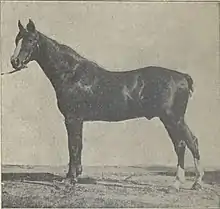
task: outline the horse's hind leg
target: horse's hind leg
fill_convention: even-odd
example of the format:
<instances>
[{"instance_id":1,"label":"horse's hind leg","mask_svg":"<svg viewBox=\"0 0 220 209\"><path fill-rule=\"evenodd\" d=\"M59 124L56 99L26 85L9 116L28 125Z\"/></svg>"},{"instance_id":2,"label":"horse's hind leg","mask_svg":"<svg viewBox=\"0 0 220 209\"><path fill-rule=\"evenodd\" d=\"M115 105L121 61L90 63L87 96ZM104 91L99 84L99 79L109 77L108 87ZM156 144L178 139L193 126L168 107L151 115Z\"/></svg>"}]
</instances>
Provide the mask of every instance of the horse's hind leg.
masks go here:
<instances>
[{"instance_id":1,"label":"horse's hind leg","mask_svg":"<svg viewBox=\"0 0 220 209\"><path fill-rule=\"evenodd\" d=\"M172 187L178 191L182 183L184 183L185 179L184 163L184 159L185 153L186 143L182 140L180 138L177 131L175 126L170 119L161 118L161 120L163 123L171 139L174 146L174 149L177 155L178 160L176 176L175 181Z\"/></svg>"},{"instance_id":2,"label":"horse's hind leg","mask_svg":"<svg viewBox=\"0 0 220 209\"><path fill-rule=\"evenodd\" d=\"M174 114L173 114L169 112L169 114L167 114L165 118L169 118L165 120L171 121L170 122L174 128L175 128L180 139L184 141L192 153L194 160L196 171L196 178L195 182L192 187L192 189L197 189L201 188L202 178L204 174L203 170L200 164L200 155L198 146L198 142L197 138L193 135L191 131L185 122L183 117L175 118Z\"/></svg>"},{"instance_id":3,"label":"horse's hind leg","mask_svg":"<svg viewBox=\"0 0 220 209\"><path fill-rule=\"evenodd\" d=\"M187 146L190 150L192 153L194 160L195 167L196 171L196 178L194 183L192 187L192 189L199 189L201 188L202 178L204 174L204 172L200 163L200 156L198 144L198 139L194 136L189 128L185 122L184 119L180 119L177 124L179 132L184 138L185 143L186 141Z\"/></svg>"}]
</instances>

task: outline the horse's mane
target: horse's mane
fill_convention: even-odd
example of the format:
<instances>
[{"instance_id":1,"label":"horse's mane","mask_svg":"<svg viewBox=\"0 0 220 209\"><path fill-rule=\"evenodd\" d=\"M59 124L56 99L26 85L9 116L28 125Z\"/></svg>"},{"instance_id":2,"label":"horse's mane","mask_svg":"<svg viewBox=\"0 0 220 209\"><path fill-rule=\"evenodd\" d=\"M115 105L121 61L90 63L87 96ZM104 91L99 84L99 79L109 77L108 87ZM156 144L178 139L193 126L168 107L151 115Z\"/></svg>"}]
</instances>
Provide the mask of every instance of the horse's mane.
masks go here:
<instances>
[{"instance_id":1,"label":"horse's mane","mask_svg":"<svg viewBox=\"0 0 220 209\"><path fill-rule=\"evenodd\" d=\"M60 43L57 41L51 38L50 38L43 34L39 32L42 36L48 40L56 46L56 47L61 53L69 55L71 58L72 56L74 60L81 62L86 62L91 64L97 67L101 68L103 68L96 63L96 62L89 60L86 58L77 53L75 50L68 46L64 44Z\"/></svg>"},{"instance_id":2,"label":"horse's mane","mask_svg":"<svg viewBox=\"0 0 220 209\"><path fill-rule=\"evenodd\" d=\"M88 59L80 55L74 50L70 47L64 44L61 44L57 42L58 43L60 48L62 51L63 52L73 57L78 61L82 62L86 62L91 64L97 67L101 68L101 66L100 66L95 62Z\"/></svg>"},{"instance_id":3,"label":"horse's mane","mask_svg":"<svg viewBox=\"0 0 220 209\"><path fill-rule=\"evenodd\" d=\"M86 60L88 60L77 53L77 52L70 47L66 45L62 44L61 44L57 42L59 46L59 47L62 52L63 53L67 54L73 57L78 61Z\"/></svg>"},{"instance_id":4,"label":"horse's mane","mask_svg":"<svg viewBox=\"0 0 220 209\"><path fill-rule=\"evenodd\" d=\"M70 47L64 44L60 43L57 41L42 34L42 35L48 39L57 47L59 51L65 54L67 54L71 56L78 61L87 59L85 58L80 55L74 50Z\"/></svg>"}]
</instances>

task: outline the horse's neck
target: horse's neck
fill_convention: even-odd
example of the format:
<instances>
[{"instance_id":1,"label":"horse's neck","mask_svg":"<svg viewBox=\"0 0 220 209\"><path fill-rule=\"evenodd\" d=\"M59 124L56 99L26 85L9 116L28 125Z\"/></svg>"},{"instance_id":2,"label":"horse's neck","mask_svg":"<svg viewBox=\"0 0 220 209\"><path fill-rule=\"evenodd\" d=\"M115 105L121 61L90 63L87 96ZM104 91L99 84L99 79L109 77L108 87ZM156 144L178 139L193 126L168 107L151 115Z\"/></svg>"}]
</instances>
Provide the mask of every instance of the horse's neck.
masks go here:
<instances>
[{"instance_id":1,"label":"horse's neck","mask_svg":"<svg viewBox=\"0 0 220 209\"><path fill-rule=\"evenodd\" d=\"M54 87L56 87L56 84L60 84L59 83L62 78L62 74L64 73L73 71L75 67L82 59L81 57L77 56L77 53L74 57L73 51L71 54L68 50L63 50L61 45L59 44L55 41L51 39L40 33L39 34L39 52L38 57L36 60L44 72L51 82Z\"/></svg>"}]
</instances>

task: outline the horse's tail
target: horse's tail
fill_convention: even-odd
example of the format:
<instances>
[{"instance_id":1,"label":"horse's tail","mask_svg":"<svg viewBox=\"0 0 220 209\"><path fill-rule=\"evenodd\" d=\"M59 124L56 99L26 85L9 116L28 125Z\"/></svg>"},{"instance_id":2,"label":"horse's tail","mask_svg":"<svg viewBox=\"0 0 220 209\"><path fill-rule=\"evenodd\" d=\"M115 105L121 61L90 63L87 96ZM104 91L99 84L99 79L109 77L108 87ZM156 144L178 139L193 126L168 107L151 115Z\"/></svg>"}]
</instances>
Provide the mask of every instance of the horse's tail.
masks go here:
<instances>
[{"instance_id":1,"label":"horse's tail","mask_svg":"<svg viewBox=\"0 0 220 209\"><path fill-rule=\"evenodd\" d=\"M194 90L193 85L193 80L191 76L187 74L184 74L186 81L187 79L189 90L189 91L191 97Z\"/></svg>"}]
</instances>

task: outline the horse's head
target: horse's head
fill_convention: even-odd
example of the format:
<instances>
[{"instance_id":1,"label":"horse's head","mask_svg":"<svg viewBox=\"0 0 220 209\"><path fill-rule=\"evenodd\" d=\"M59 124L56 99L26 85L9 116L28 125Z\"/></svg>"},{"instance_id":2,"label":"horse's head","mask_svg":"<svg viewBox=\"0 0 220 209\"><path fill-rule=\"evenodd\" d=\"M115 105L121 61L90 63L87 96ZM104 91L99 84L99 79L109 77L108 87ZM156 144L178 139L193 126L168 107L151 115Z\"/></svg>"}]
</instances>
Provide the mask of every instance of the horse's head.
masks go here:
<instances>
[{"instance_id":1,"label":"horse's head","mask_svg":"<svg viewBox=\"0 0 220 209\"><path fill-rule=\"evenodd\" d=\"M35 28L35 25L32 20L29 19L29 21L25 29L24 27L23 27L19 19L18 24L19 32L17 35L15 41L16 47L12 56L11 57L11 63L13 67L16 71L21 69L26 68L26 67L28 63L36 58L39 47L39 35Z\"/></svg>"}]
</instances>

